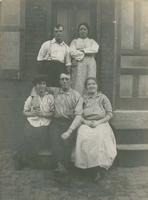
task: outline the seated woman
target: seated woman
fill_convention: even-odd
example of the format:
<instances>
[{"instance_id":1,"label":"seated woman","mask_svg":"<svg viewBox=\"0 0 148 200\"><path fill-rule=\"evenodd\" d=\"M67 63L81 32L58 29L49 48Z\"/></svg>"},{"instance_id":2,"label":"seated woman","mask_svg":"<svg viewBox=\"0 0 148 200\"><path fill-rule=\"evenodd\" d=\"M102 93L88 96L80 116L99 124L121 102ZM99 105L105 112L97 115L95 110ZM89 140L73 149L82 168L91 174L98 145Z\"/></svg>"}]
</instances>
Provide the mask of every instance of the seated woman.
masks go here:
<instances>
[{"instance_id":1,"label":"seated woman","mask_svg":"<svg viewBox=\"0 0 148 200\"><path fill-rule=\"evenodd\" d=\"M48 132L48 127L51 121L51 118L53 114L54 110L54 100L53 96L48 94L46 86L46 77L44 76L38 76L34 81L34 88L36 92L34 95L29 96L25 102L24 107L23 113L27 118L24 129L24 137L22 142L19 148L18 152L16 156L16 168L21 168L33 161L36 157L39 151L42 147L43 145Z\"/></svg>"},{"instance_id":2,"label":"seated woman","mask_svg":"<svg viewBox=\"0 0 148 200\"><path fill-rule=\"evenodd\" d=\"M112 108L109 99L105 95L100 92L97 92L98 86L95 78L91 77L86 80L85 86L88 94L84 98L84 107L82 123L84 123L79 127L78 132L76 144L75 154L74 156L75 166L79 168L84 169L92 168L99 169L95 175L95 180L97 180L105 173L99 173L106 171L100 169L109 169L113 162L117 154L116 147L116 143L114 135L112 130L108 122L112 116Z\"/></svg>"}]
</instances>

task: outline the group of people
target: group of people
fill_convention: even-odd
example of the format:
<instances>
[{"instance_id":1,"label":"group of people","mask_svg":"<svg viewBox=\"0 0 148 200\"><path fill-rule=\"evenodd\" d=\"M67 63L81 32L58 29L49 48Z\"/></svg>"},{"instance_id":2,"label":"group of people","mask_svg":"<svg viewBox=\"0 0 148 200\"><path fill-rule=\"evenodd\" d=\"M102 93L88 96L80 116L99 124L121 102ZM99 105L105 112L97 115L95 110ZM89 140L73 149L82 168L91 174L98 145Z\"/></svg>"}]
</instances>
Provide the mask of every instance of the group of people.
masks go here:
<instances>
[{"instance_id":1,"label":"group of people","mask_svg":"<svg viewBox=\"0 0 148 200\"><path fill-rule=\"evenodd\" d=\"M72 88L76 90L81 94L84 92L84 84L87 77L96 77L96 65L95 56L98 52L99 46L95 40L90 38L89 37L89 27L87 23L81 23L78 27L78 35L77 33L78 38L73 40L72 41L69 47L67 46L63 40L64 27L62 25L58 25L54 27L54 38L43 43L39 51L37 59L40 63L39 68L39 73L42 74L48 74L48 77L49 85L55 86L59 86L58 84L59 74L65 71L70 73L71 71L72 79Z\"/></svg>"},{"instance_id":2,"label":"group of people","mask_svg":"<svg viewBox=\"0 0 148 200\"><path fill-rule=\"evenodd\" d=\"M39 68L40 75L32 82L34 86L30 95L25 102L23 113L27 118L24 130L24 139L18 152L17 158L21 164L25 165L30 160L37 156L41 148L44 146L45 138L48 138L53 158L55 163L55 167L54 171L56 175L68 174L73 162L74 166L81 169L97 169L94 178L95 180L99 179L103 171L109 169L113 162L117 154L115 137L111 128L108 122L112 116L112 107L108 98L103 94L99 90L96 78L96 62L94 56L98 51L99 45L92 39L88 38L89 28L86 23L81 23L78 28L78 38L72 41L70 47L67 46L62 39L64 28L61 24L54 27L54 39L46 42L41 47L37 59L40 63Z\"/></svg>"}]
</instances>

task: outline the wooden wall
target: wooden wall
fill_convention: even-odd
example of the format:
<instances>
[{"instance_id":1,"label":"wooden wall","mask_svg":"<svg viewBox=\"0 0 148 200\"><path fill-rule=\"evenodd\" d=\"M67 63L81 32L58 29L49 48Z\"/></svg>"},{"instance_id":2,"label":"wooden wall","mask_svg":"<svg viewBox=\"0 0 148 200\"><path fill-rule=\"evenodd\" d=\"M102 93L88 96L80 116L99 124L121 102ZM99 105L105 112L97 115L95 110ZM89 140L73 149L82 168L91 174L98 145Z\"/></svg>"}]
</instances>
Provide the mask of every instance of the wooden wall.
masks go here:
<instances>
[{"instance_id":1,"label":"wooden wall","mask_svg":"<svg viewBox=\"0 0 148 200\"><path fill-rule=\"evenodd\" d=\"M24 30L24 24L25 26L24 19L24 13L23 11L25 7L24 6L24 1L22 0L1 0L0 3L0 77L3 78L19 78L20 74L20 69L22 62L22 56L21 52L22 44L22 34Z\"/></svg>"}]
</instances>

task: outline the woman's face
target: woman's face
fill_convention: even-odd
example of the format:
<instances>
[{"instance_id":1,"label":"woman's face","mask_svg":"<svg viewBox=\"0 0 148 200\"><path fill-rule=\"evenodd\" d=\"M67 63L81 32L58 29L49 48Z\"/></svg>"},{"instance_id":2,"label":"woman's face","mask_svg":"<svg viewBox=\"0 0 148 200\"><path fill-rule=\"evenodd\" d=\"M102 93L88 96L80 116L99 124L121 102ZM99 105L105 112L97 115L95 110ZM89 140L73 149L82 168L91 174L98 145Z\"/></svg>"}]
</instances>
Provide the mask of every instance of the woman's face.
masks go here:
<instances>
[{"instance_id":1,"label":"woman's face","mask_svg":"<svg viewBox=\"0 0 148 200\"><path fill-rule=\"evenodd\" d=\"M87 89L88 94L95 94L97 91L98 87L96 81L92 79L91 79L87 81L86 89Z\"/></svg>"},{"instance_id":2,"label":"woman's face","mask_svg":"<svg viewBox=\"0 0 148 200\"><path fill-rule=\"evenodd\" d=\"M38 94L43 94L45 92L46 88L46 82L44 81L42 81L36 84L36 89Z\"/></svg>"},{"instance_id":3,"label":"woman's face","mask_svg":"<svg viewBox=\"0 0 148 200\"><path fill-rule=\"evenodd\" d=\"M81 25L79 28L79 37L82 38L86 38L88 35L88 30L86 26L85 25Z\"/></svg>"}]
</instances>

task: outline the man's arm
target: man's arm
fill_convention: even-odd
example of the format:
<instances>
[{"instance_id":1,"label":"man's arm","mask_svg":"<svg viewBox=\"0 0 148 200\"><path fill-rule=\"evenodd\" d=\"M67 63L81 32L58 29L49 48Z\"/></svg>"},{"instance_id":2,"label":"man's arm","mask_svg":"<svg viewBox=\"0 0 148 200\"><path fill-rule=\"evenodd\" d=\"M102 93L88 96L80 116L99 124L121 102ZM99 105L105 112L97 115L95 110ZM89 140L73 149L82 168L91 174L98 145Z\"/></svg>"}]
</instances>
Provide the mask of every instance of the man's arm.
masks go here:
<instances>
[{"instance_id":1,"label":"man's arm","mask_svg":"<svg viewBox=\"0 0 148 200\"><path fill-rule=\"evenodd\" d=\"M73 131L80 126L82 117L80 116L82 115L79 115L75 116L75 117L72 123L66 132L64 132L61 136L63 140L64 138L64 140L69 138Z\"/></svg>"},{"instance_id":2,"label":"man's arm","mask_svg":"<svg viewBox=\"0 0 148 200\"><path fill-rule=\"evenodd\" d=\"M37 57L37 61L41 61L48 60L50 53L50 49L49 51L50 47L49 49L50 45L50 41L46 41L48 42L45 42L42 44Z\"/></svg>"},{"instance_id":3,"label":"man's arm","mask_svg":"<svg viewBox=\"0 0 148 200\"><path fill-rule=\"evenodd\" d=\"M83 104L83 100L81 96L80 97L79 95L78 100L76 104L75 111L75 115L74 119L72 123L68 129L65 133L63 133L61 137L64 139L67 139L69 136L70 138L70 136L74 130L76 130L80 125L82 120Z\"/></svg>"}]
</instances>

